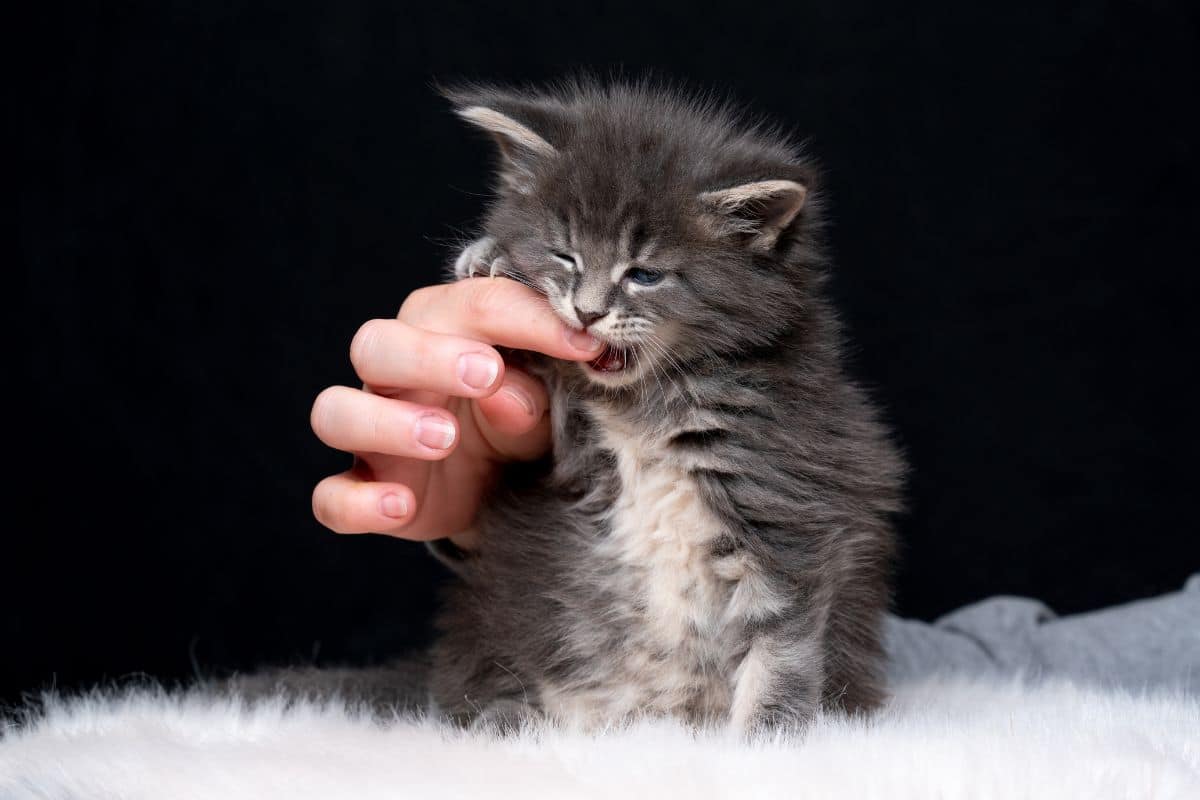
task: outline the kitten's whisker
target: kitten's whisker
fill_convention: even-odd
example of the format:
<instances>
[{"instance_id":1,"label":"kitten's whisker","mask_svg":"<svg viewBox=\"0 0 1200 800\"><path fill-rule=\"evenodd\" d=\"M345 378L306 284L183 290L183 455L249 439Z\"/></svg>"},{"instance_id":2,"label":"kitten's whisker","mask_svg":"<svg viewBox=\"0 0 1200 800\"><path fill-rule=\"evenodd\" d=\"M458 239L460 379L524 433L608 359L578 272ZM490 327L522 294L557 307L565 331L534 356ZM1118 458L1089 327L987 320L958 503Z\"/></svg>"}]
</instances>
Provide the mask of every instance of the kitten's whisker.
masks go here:
<instances>
[{"instance_id":1,"label":"kitten's whisker","mask_svg":"<svg viewBox=\"0 0 1200 800\"><path fill-rule=\"evenodd\" d=\"M683 367L670 352L666 344L658 336L650 332L643 341L657 352L678 375L679 379L675 384L683 392L685 404L694 409L701 405L700 401L691 385L686 372Z\"/></svg>"},{"instance_id":2,"label":"kitten's whisker","mask_svg":"<svg viewBox=\"0 0 1200 800\"><path fill-rule=\"evenodd\" d=\"M647 349L652 351L662 357L661 347L657 346L651 339L644 339L641 344ZM647 360L655 374L657 379L657 374L660 366L656 363L658 359L648 358ZM670 376L665 369L662 370L663 378L667 380L668 384L670 383ZM664 389L663 396L665 400L669 400L669 396ZM663 389L660 382L660 390Z\"/></svg>"},{"instance_id":3,"label":"kitten's whisker","mask_svg":"<svg viewBox=\"0 0 1200 800\"><path fill-rule=\"evenodd\" d=\"M660 366L656 363L657 359L649 358L648 362L659 388L664 403L671 404L674 400L674 396L666 391L658 377ZM662 375L668 386L673 386L669 373L663 368ZM661 352L661 347L647 341L647 345L657 352Z\"/></svg>"},{"instance_id":4,"label":"kitten's whisker","mask_svg":"<svg viewBox=\"0 0 1200 800\"><path fill-rule=\"evenodd\" d=\"M666 392L658 376L658 370L655 363L655 359L647 358L646 361L650 368L650 373L653 377L658 387L659 393L665 400L667 396ZM639 350L635 348L632 352L635 354L635 361L638 361L641 357Z\"/></svg>"}]
</instances>

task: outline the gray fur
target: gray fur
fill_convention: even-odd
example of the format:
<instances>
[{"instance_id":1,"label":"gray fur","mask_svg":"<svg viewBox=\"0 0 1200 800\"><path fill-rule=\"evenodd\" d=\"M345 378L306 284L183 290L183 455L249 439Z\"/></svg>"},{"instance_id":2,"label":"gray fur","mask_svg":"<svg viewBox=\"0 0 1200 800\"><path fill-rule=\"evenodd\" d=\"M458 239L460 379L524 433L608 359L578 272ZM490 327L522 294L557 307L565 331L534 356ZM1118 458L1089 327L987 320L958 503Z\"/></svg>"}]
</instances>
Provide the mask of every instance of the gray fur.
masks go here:
<instances>
[{"instance_id":1,"label":"gray fur","mask_svg":"<svg viewBox=\"0 0 1200 800\"><path fill-rule=\"evenodd\" d=\"M578 364L530 359L527 368L546 379L552 394L554 451L547 463L511 466L480 514L480 550L449 559L460 576L446 596L430 676L437 705L462 720L510 718L515 709L604 724L635 714L667 714L706 724L730 722L747 730L805 723L820 707L868 711L882 700L881 626L903 466L873 407L842 370L840 329L823 291L827 262L822 244L819 189L814 168L778 133L740 123L727 108L660 87L575 82L537 93L473 87L448 93L464 118L490 131L500 145L500 182L480 240L459 259L459 275L502 274L532 286L572 325L580 314L607 313L593 328L624 347L636 380L607 379ZM668 277L648 289L620 277L619 263L661 271ZM803 190L742 200L733 188L766 181ZM657 520L653 531L626 530L641 519ZM701 520L700 530L671 530L681 520Z\"/></svg>"}]
</instances>

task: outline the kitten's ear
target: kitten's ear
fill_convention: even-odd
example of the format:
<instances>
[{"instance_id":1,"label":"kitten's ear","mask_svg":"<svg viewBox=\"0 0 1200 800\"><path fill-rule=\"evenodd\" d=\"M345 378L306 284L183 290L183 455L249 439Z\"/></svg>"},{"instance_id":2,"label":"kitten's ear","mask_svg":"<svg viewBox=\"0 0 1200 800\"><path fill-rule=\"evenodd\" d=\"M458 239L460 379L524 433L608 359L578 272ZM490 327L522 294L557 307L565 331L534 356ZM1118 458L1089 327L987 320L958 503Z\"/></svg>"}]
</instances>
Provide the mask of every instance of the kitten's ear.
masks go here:
<instances>
[{"instance_id":1,"label":"kitten's ear","mask_svg":"<svg viewBox=\"0 0 1200 800\"><path fill-rule=\"evenodd\" d=\"M803 207L808 193L805 186L793 180L765 180L703 193L699 197L701 202L715 217L717 232L723 235L734 235L755 249L770 250L780 236L792 223Z\"/></svg>"},{"instance_id":2,"label":"kitten's ear","mask_svg":"<svg viewBox=\"0 0 1200 800\"><path fill-rule=\"evenodd\" d=\"M493 104L487 102L488 98L466 98L451 95L451 99L456 102L456 113L462 118L490 134L496 143L501 157L500 177L509 188L521 193L527 193L532 190L533 177L539 164L555 157L559 151L528 124L518 120L513 112L506 113L494 106L505 106L502 102ZM535 116L531 114L519 114L519 116Z\"/></svg>"}]
</instances>

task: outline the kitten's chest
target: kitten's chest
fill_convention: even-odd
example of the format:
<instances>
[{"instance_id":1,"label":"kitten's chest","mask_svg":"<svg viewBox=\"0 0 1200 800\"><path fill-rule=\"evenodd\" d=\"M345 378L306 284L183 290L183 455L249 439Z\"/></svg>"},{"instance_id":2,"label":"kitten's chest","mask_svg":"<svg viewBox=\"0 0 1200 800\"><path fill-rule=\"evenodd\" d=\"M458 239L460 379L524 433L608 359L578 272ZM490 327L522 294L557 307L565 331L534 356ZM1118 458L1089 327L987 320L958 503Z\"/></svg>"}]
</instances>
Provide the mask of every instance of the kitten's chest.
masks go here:
<instances>
[{"instance_id":1,"label":"kitten's chest","mask_svg":"<svg viewBox=\"0 0 1200 800\"><path fill-rule=\"evenodd\" d=\"M710 652L728 618L729 601L737 583L726 561L715 557L713 545L724 532L724 525L703 500L699 486L687 469L653 435L635 428L608 423L600 431L602 445L615 459L619 488L610 512L607 534L599 545L605 555L621 563L627 591L634 595L643 629L636 634L663 652L683 652L695 657L714 658Z\"/></svg>"},{"instance_id":2,"label":"kitten's chest","mask_svg":"<svg viewBox=\"0 0 1200 800\"><path fill-rule=\"evenodd\" d=\"M581 720L610 720L630 714L655 713L680 714L698 720L724 715L730 710L734 673L745 652L747 623L780 608L779 597L744 551L717 552L717 541L729 533L729 524L710 508L685 456L669 450L668 437L594 412L593 442L611 455L616 490L598 522L603 529L593 540L591 557L576 560L581 581L594 587L599 579L606 605L589 613L572 640L580 658L580 672L564 683L549 681L541 687L544 706L554 715Z\"/></svg>"}]
</instances>

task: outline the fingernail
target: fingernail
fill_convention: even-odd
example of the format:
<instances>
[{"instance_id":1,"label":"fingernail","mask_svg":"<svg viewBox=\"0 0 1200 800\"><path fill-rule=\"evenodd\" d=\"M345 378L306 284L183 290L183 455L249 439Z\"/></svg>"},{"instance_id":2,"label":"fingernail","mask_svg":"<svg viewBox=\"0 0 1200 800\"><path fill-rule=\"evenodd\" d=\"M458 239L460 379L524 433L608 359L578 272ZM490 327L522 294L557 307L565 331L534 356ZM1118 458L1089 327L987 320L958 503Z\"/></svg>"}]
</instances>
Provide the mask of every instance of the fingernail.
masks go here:
<instances>
[{"instance_id":1,"label":"fingernail","mask_svg":"<svg viewBox=\"0 0 1200 800\"><path fill-rule=\"evenodd\" d=\"M418 419L415 430L415 438L422 444L431 448L444 450L449 448L455 440L455 426L437 414L427 414Z\"/></svg>"},{"instance_id":2,"label":"fingernail","mask_svg":"<svg viewBox=\"0 0 1200 800\"><path fill-rule=\"evenodd\" d=\"M525 392L513 386L507 386L502 391L521 405L525 412L531 416L535 414L535 406L532 398Z\"/></svg>"},{"instance_id":3,"label":"fingernail","mask_svg":"<svg viewBox=\"0 0 1200 800\"><path fill-rule=\"evenodd\" d=\"M566 336L568 343L577 349L587 351L593 351L599 348L601 344L599 340L585 331L566 328Z\"/></svg>"},{"instance_id":4,"label":"fingernail","mask_svg":"<svg viewBox=\"0 0 1200 800\"><path fill-rule=\"evenodd\" d=\"M381 513L385 516L398 519L407 516L408 512L408 504L406 499L402 495L394 493L390 493L384 495L380 500L380 507Z\"/></svg>"},{"instance_id":5,"label":"fingernail","mask_svg":"<svg viewBox=\"0 0 1200 800\"><path fill-rule=\"evenodd\" d=\"M457 370L459 379L469 388L479 390L486 389L493 385L499 373L499 366L495 359L485 355L476 353L470 353L459 356Z\"/></svg>"}]
</instances>

